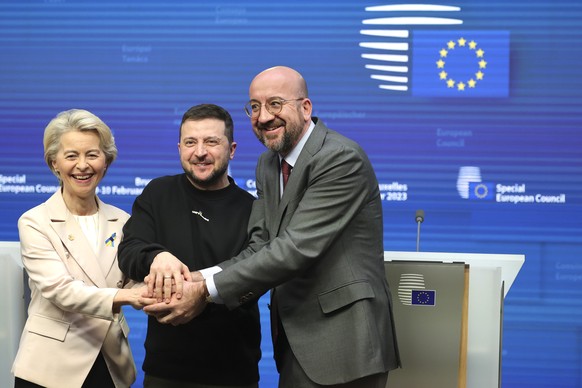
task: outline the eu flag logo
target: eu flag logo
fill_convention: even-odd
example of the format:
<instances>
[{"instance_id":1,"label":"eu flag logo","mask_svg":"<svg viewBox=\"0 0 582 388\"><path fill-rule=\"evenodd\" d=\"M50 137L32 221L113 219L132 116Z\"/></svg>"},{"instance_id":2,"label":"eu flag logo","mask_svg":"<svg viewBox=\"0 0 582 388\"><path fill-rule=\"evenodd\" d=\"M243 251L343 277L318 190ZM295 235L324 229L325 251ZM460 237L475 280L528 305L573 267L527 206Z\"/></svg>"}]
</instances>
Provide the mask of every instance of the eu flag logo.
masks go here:
<instances>
[{"instance_id":1,"label":"eu flag logo","mask_svg":"<svg viewBox=\"0 0 582 388\"><path fill-rule=\"evenodd\" d=\"M469 182L469 186L468 197L469 200L493 200L495 196L494 189L494 183L490 182Z\"/></svg>"},{"instance_id":2,"label":"eu flag logo","mask_svg":"<svg viewBox=\"0 0 582 388\"><path fill-rule=\"evenodd\" d=\"M412 305L435 306L436 302L436 290L412 290Z\"/></svg>"},{"instance_id":3,"label":"eu flag logo","mask_svg":"<svg viewBox=\"0 0 582 388\"><path fill-rule=\"evenodd\" d=\"M509 97L509 31L415 31L413 36L412 85L412 95L428 97Z\"/></svg>"}]
</instances>

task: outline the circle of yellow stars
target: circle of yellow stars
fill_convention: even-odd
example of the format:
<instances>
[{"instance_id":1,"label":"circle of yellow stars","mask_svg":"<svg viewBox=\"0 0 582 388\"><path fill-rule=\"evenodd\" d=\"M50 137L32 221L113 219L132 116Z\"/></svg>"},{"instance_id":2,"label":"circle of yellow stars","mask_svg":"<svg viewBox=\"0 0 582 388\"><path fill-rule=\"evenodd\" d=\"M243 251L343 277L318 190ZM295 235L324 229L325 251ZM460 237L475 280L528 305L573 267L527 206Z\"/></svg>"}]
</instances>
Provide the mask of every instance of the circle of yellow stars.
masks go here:
<instances>
[{"instance_id":1,"label":"circle of yellow stars","mask_svg":"<svg viewBox=\"0 0 582 388\"><path fill-rule=\"evenodd\" d=\"M438 69L442 69L439 73L439 78L445 81L448 88L455 88L459 91L464 91L468 88L476 88L477 82L483 80L485 75L483 71L487 68L487 63L484 58L485 52L481 48L477 48L477 44L474 40L468 41L462 37L456 41L451 40L447 44L447 46L439 51L440 57L436 64ZM477 59L478 70L470 80L457 82L446 72L445 68L446 62L445 60L450 52L457 48L462 48L474 51Z\"/></svg>"}]
</instances>

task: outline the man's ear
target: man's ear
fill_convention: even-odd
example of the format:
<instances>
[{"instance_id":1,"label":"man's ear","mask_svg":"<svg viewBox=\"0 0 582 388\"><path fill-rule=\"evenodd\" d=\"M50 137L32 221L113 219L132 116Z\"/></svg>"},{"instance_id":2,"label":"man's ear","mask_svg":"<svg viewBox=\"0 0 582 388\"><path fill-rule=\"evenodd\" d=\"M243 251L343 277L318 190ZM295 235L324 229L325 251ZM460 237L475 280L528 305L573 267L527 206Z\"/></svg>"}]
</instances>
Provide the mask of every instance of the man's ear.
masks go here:
<instances>
[{"instance_id":1,"label":"man's ear","mask_svg":"<svg viewBox=\"0 0 582 388\"><path fill-rule=\"evenodd\" d=\"M301 107L304 118L306 121L311 119L312 113L312 103L310 99L309 98L305 98L301 103Z\"/></svg>"}]
</instances>

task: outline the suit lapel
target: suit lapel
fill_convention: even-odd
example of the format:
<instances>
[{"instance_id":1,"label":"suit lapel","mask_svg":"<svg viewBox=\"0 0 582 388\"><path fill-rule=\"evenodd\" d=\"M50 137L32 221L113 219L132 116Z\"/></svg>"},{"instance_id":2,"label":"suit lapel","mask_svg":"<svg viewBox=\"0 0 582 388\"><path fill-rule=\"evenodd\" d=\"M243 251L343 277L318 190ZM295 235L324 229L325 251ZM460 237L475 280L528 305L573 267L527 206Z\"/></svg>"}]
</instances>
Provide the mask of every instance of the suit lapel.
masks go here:
<instances>
[{"instance_id":1,"label":"suit lapel","mask_svg":"<svg viewBox=\"0 0 582 388\"><path fill-rule=\"evenodd\" d=\"M47 202L47 208L52 228L56 232L69 255L69 259L74 260L84 273L87 279L97 286L102 287L106 286L105 278L99 263L98 259L90 245L78 223L66 207L60 191L57 191Z\"/></svg>"},{"instance_id":2,"label":"suit lapel","mask_svg":"<svg viewBox=\"0 0 582 388\"><path fill-rule=\"evenodd\" d=\"M276 231L275 235L278 235L281 227L281 223L289 203L293 199L305 188L301 185L308 180L305 176L307 167L315 154L322 148L327 129L323 123L318 119L314 118L316 125L306 142L293 168L284 192L277 207L277 214L273 222L271 230ZM276 188L280 187L279 182L279 167L278 155L275 156L277 160L275 165L276 177L272 180L266 182L276 182ZM275 198L279 198L277 195Z\"/></svg>"},{"instance_id":3,"label":"suit lapel","mask_svg":"<svg viewBox=\"0 0 582 388\"><path fill-rule=\"evenodd\" d=\"M280 199L279 162L279 158L277 154L272 151L266 159L265 166L265 178L263 188L263 195L267 209L280 209ZM280 219L279 212L278 210L276 215L269 211L265 211L266 224L268 229L270 232L275 231Z\"/></svg>"}]
</instances>

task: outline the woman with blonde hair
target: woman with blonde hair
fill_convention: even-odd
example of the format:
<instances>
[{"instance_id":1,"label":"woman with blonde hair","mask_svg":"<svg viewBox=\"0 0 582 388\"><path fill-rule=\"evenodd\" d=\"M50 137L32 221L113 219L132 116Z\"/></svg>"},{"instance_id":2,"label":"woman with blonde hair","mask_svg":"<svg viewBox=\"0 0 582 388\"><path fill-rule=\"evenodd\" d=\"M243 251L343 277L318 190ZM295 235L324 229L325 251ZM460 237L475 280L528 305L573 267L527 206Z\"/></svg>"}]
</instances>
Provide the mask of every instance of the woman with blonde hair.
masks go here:
<instances>
[{"instance_id":1,"label":"woman with blonde hair","mask_svg":"<svg viewBox=\"0 0 582 388\"><path fill-rule=\"evenodd\" d=\"M45 162L59 180L61 188L45 202L24 213L18 221L22 260L29 279L31 298L26 322L13 368L16 388L27 387L89 388L128 387L136 380L136 370L127 337L129 330L120 306L127 304L139 310L150 300L141 297L148 288L122 288L126 279L119 269L117 261L117 247L122 237L122 228L129 215L124 211L101 201L96 194L97 187L117 155L117 150L111 130L100 118L85 110L73 109L58 114L47 126L44 133Z\"/></svg>"}]
</instances>

